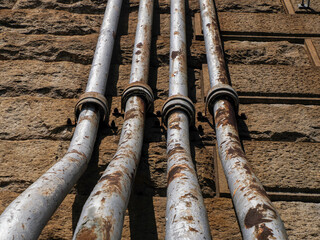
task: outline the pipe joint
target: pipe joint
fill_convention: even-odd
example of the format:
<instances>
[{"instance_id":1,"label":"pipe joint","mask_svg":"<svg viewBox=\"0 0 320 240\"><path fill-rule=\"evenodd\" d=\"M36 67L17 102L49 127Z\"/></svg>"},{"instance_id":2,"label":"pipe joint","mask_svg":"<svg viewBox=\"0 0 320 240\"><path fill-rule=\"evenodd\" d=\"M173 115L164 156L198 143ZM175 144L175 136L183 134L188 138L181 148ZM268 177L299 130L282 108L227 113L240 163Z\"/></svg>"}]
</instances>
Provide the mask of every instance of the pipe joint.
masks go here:
<instances>
[{"instance_id":1,"label":"pipe joint","mask_svg":"<svg viewBox=\"0 0 320 240\"><path fill-rule=\"evenodd\" d=\"M75 106L75 117L76 123L81 110L83 105L88 103L93 104L99 108L100 114L102 120L105 121L107 120L107 116L109 116L109 111L108 107L107 100L103 95L97 92L85 92L85 93L81 95Z\"/></svg>"},{"instance_id":2,"label":"pipe joint","mask_svg":"<svg viewBox=\"0 0 320 240\"><path fill-rule=\"evenodd\" d=\"M153 112L154 106L154 97L153 92L149 85L142 82L132 82L134 83L130 83L124 90L122 94L121 103L121 108L124 112L126 104L130 97L135 96L141 97L145 102L146 104L146 108L148 112Z\"/></svg>"},{"instance_id":3,"label":"pipe joint","mask_svg":"<svg viewBox=\"0 0 320 240\"><path fill-rule=\"evenodd\" d=\"M234 108L236 115L238 112L239 104L239 100L237 92L229 85L227 84L217 84L212 87L209 91L206 98L206 107L209 111L212 116L214 116L214 110L213 112L214 105L216 101L221 99L225 99L231 102Z\"/></svg>"},{"instance_id":4,"label":"pipe joint","mask_svg":"<svg viewBox=\"0 0 320 240\"><path fill-rule=\"evenodd\" d=\"M170 114L175 110L180 110L185 111L188 116L190 125L194 125L195 113L195 108L193 103L190 98L187 97L182 95L174 95L170 97L169 97L163 105L162 110L162 121L167 127L167 122Z\"/></svg>"}]
</instances>

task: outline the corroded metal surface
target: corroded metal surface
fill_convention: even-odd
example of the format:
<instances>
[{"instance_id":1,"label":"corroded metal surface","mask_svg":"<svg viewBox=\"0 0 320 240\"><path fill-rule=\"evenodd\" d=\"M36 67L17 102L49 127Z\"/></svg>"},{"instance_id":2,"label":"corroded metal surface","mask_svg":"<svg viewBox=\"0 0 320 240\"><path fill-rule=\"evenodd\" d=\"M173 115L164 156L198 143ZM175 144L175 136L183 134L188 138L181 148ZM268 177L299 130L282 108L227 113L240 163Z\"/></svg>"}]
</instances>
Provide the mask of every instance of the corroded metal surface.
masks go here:
<instances>
[{"instance_id":1,"label":"corroded metal surface","mask_svg":"<svg viewBox=\"0 0 320 240\"><path fill-rule=\"evenodd\" d=\"M144 123L145 113L145 102L139 97L132 97L127 101L126 108L125 119L117 152L110 163L97 184L93 190L84 206L74 235L74 239L120 239L122 231L124 216L130 196L132 185L139 162L143 140Z\"/></svg>"},{"instance_id":2,"label":"corroded metal surface","mask_svg":"<svg viewBox=\"0 0 320 240\"><path fill-rule=\"evenodd\" d=\"M229 101L225 100L218 100L214 107L214 115L216 132L219 154L227 180L237 215L238 220L242 233L244 239L287 239L286 232L283 224L278 213L269 199L262 185L249 165L242 149L238 133L236 119L233 108Z\"/></svg>"},{"instance_id":3,"label":"corroded metal surface","mask_svg":"<svg viewBox=\"0 0 320 240\"><path fill-rule=\"evenodd\" d=\"M181 95L188 96L187 73L187 67L186 44L185 17L185 0L171 0L171 7L170 40L170 69L169 96L176 95Z\"/></svg>"},{"instance_id":4,"label":"corroded metal surface","mask_svg":"<svg viewBox=\"0 0 320 240\"><path fill-rule=\"evenodd\" d=\"M106 79L108 79L109 71L112 55L114 43L116 36L119 19L122 4L122 0L110 0L107 4L97 44L91 68L88 82L86 92L97 92L104 95L107 83Z\"/></svg>"},{"instance_id":5,"label":"corroded metal surface","mask_svg":"<svg viewBox=\"0 0 320 240\"><path fill-rule=\"evenodd\" d=\"M286 231L279 215L267 195L262 185L253 172L247 161L241 145L238 133L237 124L235 113L235 107L227 94L222 95L215 99L209 110L214 116L217 141L219 154L226 177L237 215L243 238L247 240L256 239L262 240L271 239L287 239ZM221 41L216 11L213 2L209 0L200 0L202 23L206 48L208 66L211 88L224 84L229 84L228 78Z\"/></svg>"},{"instance_id":6,"label":"corroded metal surface","mask_svg":"<svg viewBox=\"0 0 320 240\"><path fill-rule=\"evenodd\" d=\"M110 163L97 184L91 193L83 209L73 237L73 239L120 239L122 231L125 211L127 207L131 192L132 186L139 163L143 141L146 104L152 104L144 100L141 95L133 92L123 103L125 106L125 113L124 122L117 151ZM153 0L142 0L140 3L137 29L131 74L130 83L137 86L145 84L148 80L152 22L153 14Z\"/></svg>"},{"instance_id":7,"label":"corroded metal surface","mask_svg":"<svg viewBox=\"0 0 320 240\"><path fill-rule=\"evenodd\" d=\"M36 239L40 234L47 222L85 170L91 157L99 125L100 111L99 106L87 103L82 107L75 132L69 147L68 151L63 158L52 167L7 207L0 217L0 239ZM106 87L108 74L113 48L114 39L116 34L122 0L110 0L107 5L91 70L86 90L86 92L95 92L104 95Z\"/></svg>"},{"instance_id":8,"label":"corroded metal surface","mask_svg":"<svg viewBox=\"0 0 320 240\"><path fill-rule=\"evenodd\" d=\"M152 28L154 1L152 0L141 0L139 6L139 11L137 27L136 32L134 49L133 54L131 71L130 78L130 83L136 82L140 82L147 83L149 74L149 69L150 49L152 33Z\"/></svg>"},{"instance_id":9,"label":"corroded metal surface","mask_svg":"<svg viewBox=\"0 0 320 240\"><path fill-rule=\"evenodd\" d=\"M187 103L181 102L171 106L170 109L166 111L168 116L164 118L168 121L167 126L167 153L168 161L167 172L168 170L167 181L168 185L167 192L166 219L166 239L211 239L210 231L206 211L197 177L190 152L189 133L189 117L186 110L188 106L183 106ZM169 97L175 99L179 99L179 96L188 97L186 45L185 18L185 0L171 0L171 22L170 45L170 66Z\"/></svg>"},{"instance_id":10,"label":"corroded metal surface","mask_svg":"<svg viewBox=\"0 0 320 240\"><path fill-rule=\"evenodd\" d=\"M7 207L0 217L0 224L1 228L0 235L0 239L37 239L47 222L73 186L85 170L90 159L95 142L99 121L99 112L93 107L87 106L81 112L75 132L68 151L62 159L52 167Z\"/></svg>"},{"instance_id":11,"label":"corroded metal surface","mask_svg":"<svg viewBox=\"0 0 320 240\"><path fill-rule=\"evenodd\" d=\"M189 139L189 121L187 116L184 111L177 110L169 116L167 135L167 150L168 164L167 168L168 174L167 178L168 184L167 195L166 218L166 239L211 239L209 226L208 224L207 215L197 177L190 152Z\"/></svg>"},{"instance_id":12,"label":"corroded metal surface","mask_svg":"<svg viewBox=\"0 0 320 240\"><path fill-rule=\"evenodd\" d=\"M205 42L207 58L208 68L211 87L218 84L229 84L229 83L224 56L219 29L218 21L213 1L207 0L200 0L200 6L202 22L202 26Z\"/></svg>"}]
</instances>

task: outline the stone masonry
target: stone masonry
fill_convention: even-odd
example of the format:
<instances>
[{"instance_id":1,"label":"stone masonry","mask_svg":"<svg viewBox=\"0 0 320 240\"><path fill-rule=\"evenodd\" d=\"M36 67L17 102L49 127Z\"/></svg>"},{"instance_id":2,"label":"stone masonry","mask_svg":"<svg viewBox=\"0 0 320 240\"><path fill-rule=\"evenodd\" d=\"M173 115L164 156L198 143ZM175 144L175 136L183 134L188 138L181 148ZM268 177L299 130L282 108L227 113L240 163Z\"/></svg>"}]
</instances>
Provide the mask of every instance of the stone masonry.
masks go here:
<instances>
[{"instance_id":1,"label":"stone masonry","mask_svg":"<svg viewBox=\"0 0 320 240\"><path fill-rule=\"evenodd\" d=\"M264 186L283 219L290 239L320 239L320 15L320 2L311 0L311 9L301 9L297 7L299 0L216 0L223 43L232 85L238 91L240 98L238 125L243 147L252 167ZM63 156L66 152L75 127L73 108L78 97L84 92L106 2L101 0L0 0L0 209L0 213L22 192ZM125 219L122 239L164 239L165 234L166 176L166 130L161 124L161 118L157 113L168 96L169 64L170 0L155 0L151 65L149 83L156 97L154 113L147 116L142 156ZM195 0L188 0L186 9L189 95L195 104L197 115L195 126L190 129L191 149L208 214L213 239L242 239L229 192L223 186L224 176L217 163L213 118L206 113L204 98L208 89L205 46L199 25L199 3ZM45 227L39 239L71 239L83 206L92 189L116 151L123 122L123 114L117 114L116 108L120 111L120 94L129 82L131 62L139 4L139 0L125 0L123 4L106 95L109 99L111 112L108 125L101 125L93 156L87 170ZM113 121L116 127L109 127Z\"/></svg>"}]
</instances>

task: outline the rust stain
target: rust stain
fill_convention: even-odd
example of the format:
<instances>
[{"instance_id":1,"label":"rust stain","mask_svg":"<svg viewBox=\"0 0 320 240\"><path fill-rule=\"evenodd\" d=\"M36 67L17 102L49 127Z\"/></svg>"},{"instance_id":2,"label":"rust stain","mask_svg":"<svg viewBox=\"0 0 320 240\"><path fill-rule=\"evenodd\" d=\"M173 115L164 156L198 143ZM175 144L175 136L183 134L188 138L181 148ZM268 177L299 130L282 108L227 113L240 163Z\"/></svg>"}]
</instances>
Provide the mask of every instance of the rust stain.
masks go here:
<instances>
[{"instance_id":1,"label":"rust stain","mask_svg":"<svg viewBox=\"0 0 320 240\"><path fill-rule=\"evenodd\" d=\"M262 189L259 185L254 184L250 184L249 187L249 189L251 189L255 191L260 195L264 197L268 198L268 196L265 191L266 190Z\"/></svg>"},{"instance_id":2,"label":"rust stain","mask_svg":"<svg viewBox=\"0 0 320 240\"><path fill-rule=\"evenodd\" d=\"M180 32L176 31L175 30L174 35L179 35L179 33Z\"/></svg>"},{"instance_id":3,"label":"rust stain","mask_svg":"<svg viewBox=\"0 0 320 240\"><path fill-rule=\"evenodd\" d=\"M137 48L141 48L143 45L143 43L141 42L136 45Z\"/></svg>"},{"instance_id":4,"label":"rust stain","mask_svg":"<svg viewBox=\"0 0 320 240\"><path fill-rule=\"evenodd\" d=\"M112 192L115 192L120 194L122 192L121 179L123 175L124 174L120 171L116 171L108 175L104 176L100 178L99 182L106 181L108 181L110 189L111 188L112 188Z\"/></svg>"},{"instance_id":5,"label":"rust stain","mask_svg":"<svg viewBox=\"0 0 320 240\"><path fill-rule=\"evenodd\" d=\"M179 198L181 199L190 197L196 200L198 200L198 198L194 195L192 193L188 193L184 195Z\"/></svg>"},{"instance_id":6,"label":"rust stain","mask_svg":"<svg viewBox=\"0 0 320 240\"><path fill-rule=\"evenodd\" d=\"M221 107L216 111L215 116L215 121L218 128L220 125L224 126L229 124L230 125L234 126L235 129L237 129L237 124L233 109L232 110L232 106L230 102L226 100L224 100L224 108Z\"/></svg>"},{"instance_id":7,"label":"rust stain","mask_svg":"<svg viewBox=\"0 0 320 240\"><path fill-rule=\"evenodd\" d=\"M171 129L181 130L181 127L179 126L179 122L174 122L175 123L171 123L169 126L170 130Z\"/></svg>"},{"instance_id":8,"label":"rust stain","mask_svg":"<svg viewBox=\"0 0 320 240\"><path fill-rule=\"evenodd\" d=\"M189 226L189 231L198 232L199 232L197 229L190 227Z\"/></svg>"},{"instance_id":9,"label":"rust stain","mask_svg":"<svg viewBox=\"0 0 320 240\"><path fill-rule=\"evenodd\" d=\"M273 234L273 233L272 229L271 229L264 225L266 224L261 224L260 226L255 228L255 234L257 239L260 240L265 240L276 239Z\"/></svg>"},{"instance_id":10,"label":"rust stain","mask_svg":"<svg viewBox=\"0 0 320 240\"><path fill-rule=\"evenodd\" d=\"M102 191L97 191L93 196L99 195L101 192Z\"/></svg>"},{"instance_id":11,"label":"rust stain","mask_svg":"<svg viewBox=\"0 0 320 240\"><path fill-rule=\"evenodd\" d=\"M182 148L180 144L176 144L174 148L170 149L167 154L168 158L169 158L173 155L177 153L184 153L186 152L184 148L183 147Z\"/></svg>"},{"instance_id":12,"label":"rust stain","mask_svg":"<svg viewBox=\"0 0 320 240\"><path fill-rule=\"evenodd\" d=\"M186 171L191 170L189 166L185 164L180 164L182 165L177 165L173 167L169 170L168 177L167 182L168 180L168 186L175 178L184 176L186 175L182 173L182 171Z\"/></svg>"},{"instance_id":13,"label":"rust stain","mask_svg":"<svg viewBox=\"0 0 320 240\"><path fill-rule=\"evenodd\" d=\"M105 226L106 234L107 234L105 239L108 240L112 239L111 238L112 224L110 219L109 219L105 222Z\"/></svg>"},{"instance_id":14,"label":"rust stain","mask_svg":"<svg viewBox=\"0 0 320 240\"><path fill-rule=\"evenodd\" d=\"M138 51L137 50L135 54L137 55L140 55L141 53L141 51L139 50Z\"/></svg>"},{"instance_id":15,"label":"rust stain","mask_svg":"<svg viewBox=\"0 0 320 240\"><path fill-rule=\"evenodd\" d=\"M138 113L137 109L133 108L125 112L124 120L127 121L125 120L132 119L138 117Z\"/></svg>"},{"instance_id":16,"label":"rust stain","mask_svg":"<svg viewBox=\"0 0 320 240\"><path fill-rule=\"evenodd\" d=\"M90 240L97 239L97 236L95 232L94 233L94 228L92 229L84 228L83 227L77 235L76 238L79 240Z\"/></svg>"},{"instance_id":17,"label":"rust stain","mask_svg":"<svg viewBox=\"0 0 320 240\"><path fill-rule=\"evenodd\" d=\"M211 24L209 23L205 25L208 26L206 27L210 28Z\"/></svg>"},{"instance_id":18,"label":"rust stain","mask_svg":"<svg viewBox=\"0 0 320 240\"><path fill-rule=\"evenodd\" d=\"M238 146L234 144L232 145L226 150L227 158L227 159L231 160L230 159L237 157L245 158L245 154L244 154L242 149L240 149L242 148Z\"/></svg>"},{"instance_id":19,"label":"rust stain","mask_svg":"<svg viewBox=\"0 0 320 240\"><path fill-rule=\"evenodd\" d=\"M263 213L266 211L261 205L262 204L258 204L255 208L250 208L246 215L244 220L245 226L246 228L250 228L254 226L257 226L262 223L268 222L272 222L272 220L270 219L264 218L267 216Z\"/></svg>"},{"instance_id":20,"label":"rust stain","mask_svg":"<svg viewBox=\"0 0 320 240\"><path fill-rule=\"evenodd\" d=\"M69 153L75 153L81 156L86 159L87 158L85 154L74 149L71 149L73 150L69 151Z\"/></svg>"},{"instance_id":21,"label":"rust stain","mask_svg":"<svg viewBox=\"0 0 320 240\"><path fill-rule=\"evenodd\" d=\"M249 165L247 164L246 163L243 167L248 175L252 175L252 171Z\"/></svg>"},{"instance_id":22,"label":"rust stain","mask_svg":"<svg viewBox=\"0 0 320 240\"><path fill-rule=\"evenodd\" d=\"M194 220L192 216L188 216L186 217L182 217L183 219L189 221L190 222Z\"/></svg>"},{"instance_id":23,"label":"rust stain","mask_svg":"<svg viewBox=\"0 0 320 240\"><path fill-rule=\"evenodd\" d=\"M180 53L180 51L172 51L171 58L174 60Z\"/></svg>"}]
</instances>

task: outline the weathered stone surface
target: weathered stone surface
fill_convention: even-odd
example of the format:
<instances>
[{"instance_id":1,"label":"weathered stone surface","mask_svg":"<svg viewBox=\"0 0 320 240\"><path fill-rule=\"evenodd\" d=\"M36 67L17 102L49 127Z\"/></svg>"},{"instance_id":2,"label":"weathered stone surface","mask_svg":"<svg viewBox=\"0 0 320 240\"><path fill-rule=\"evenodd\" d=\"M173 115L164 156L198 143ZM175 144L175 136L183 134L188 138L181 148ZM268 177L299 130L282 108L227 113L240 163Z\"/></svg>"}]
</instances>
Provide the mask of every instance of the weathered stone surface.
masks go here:
<instances>
[{"instance_id":1,"label":"weathered stone surface","mask_svg":"<svg viewBox=\"0 0 320 240\"><path fill-rule=\"evenodd\" d=\"M293 35L312 34L319 35L320 31L319 20L320 22L320 15L299 15L277 14L273 14L257 13L253 14L243 13L233 13L225 12L223 13L219 13L219 20L222 33L223 32L244 32L247 34L270 34L278 36L281 35Z\"/></svg>"},{"instance_id":2,"label":"weathered stone surface","mask_svg":"<svg viewBox=\"0 0 320 240\"><path fill-rule=\"evenodd\" d=\"M62 61L57 63L28 60L16 60L12 61L0 61L2 69L0 73L0 95L4 97L12 97L24 95L35 96L42 96L54 98L75 98L84 92L90 69L90 65L77 64L65 61Z\"/></svg>"},{"instance_id":3,"label":"weathered stone surface","mask_svg":"<svg viewBox=\"0 0 320 240\"><path fill-rule=\"evenodd\" d=\"M65 36L43 35L30 35L11 33L1 33L0 36L1 39L0 44L0 60L24 60L33 59L43 61L67 61L84 64L89 64L91 63L98 35L96 34L92 34L84 36Z\"/></svg>"},{"instance_id":4,"label":"weathered stone surface","mask_svg":"<svg viewBox=\"0 0 320 240\"><path fill-rule=\"evenodd\" d=\"M239 1L229 0L216 0L215 2L217 6L218 11L229 12L240 12L255 13L259 13L263 12L268 13L285 13L283 6L279 0L243 0Z\"/></svg>"},{"instance_id":5,"label":"weathered stone surface","mask_svg":"<svg viewBox=\"0 0 320 240\"><path fill-rule=\"evenodd\" d=\"M319 97L320 93L320 69L317 67L308 67L298 68L294 66L289 66L279 65L275 66L269 65L237 65L229 64L228 66L231 78L231 83L240 95L268 95L272 96L276 95L287 96L315 96Z\"/></svg>"},{"instance_id":6,"label":"weathered stone surface","mask_svg":"<svg viewBox=\"0 0 320 240\"><path fill-rule=\"evenodd\" d=\"M247 120L240 120L240 135L247 138L266 140L302 141L320 142L320 106L295 105L273 104L250 104L248 105L240 105L239 113L245 113Z\"/></svg>"},{"instance_id":7,"label":"weathered stone surface","mask_svg":"<svg viewBox=\"0 0 320 240\"><path fill-rule=\"evenodd\" d=\"M283 189L284 191L297 192L305 192L303 191L318 192L320 189L320 145L317 143L311 143L301 142L297 143L293 142L281 142L259 141L244 141L243 143L246 155L255 173L265 187L271 191L276 191L279 189Z\"/></svg>"},{"instance_id":8,"label":"weathered stone surface","mask_svg":"<svg viewBox=\"0 0 320 240\"><path fill-rule=\"evenodd\" d=\"M13 7L15 3L15 0L0 0L0 9L9 9Z\"/></svg>"},{"instance_id":9,"label":"weathered stone surface","mask_svg":"<svg viewBox=\"0 0 320 240\"><path fill-rule=\"evenodd\" d=\"M0 140L0 177L1 191L8 190L21 193L32 183L37 179L59 159L63 156L67 143L63 141L37 140L15 141L8 141Z\"/></svg>"},{"instance_id":10,"label":"weathered stone surface","mask_svg":"<svg viewBox=\"0 0 320 240\"><path fill-rule=\"evenodd\" d=\"M237 41L225 41L224 46L225 54L228 62L232 64L259 64L282 65L293 65L301 67L304 66L310 66L310 61L303 45L290 43L286 41L266 42L259 42Z\"/></svg>"},{"instance_id":11,"label":"weathered stone surface","mask_svg":"<svg viewBox=\"0 0 320 240\"><path fill-rule=\"evenodd\" d=\"M84 35L99 32L100 26L102 22L102 16L96 15L88 15L72 14L64 11L60 11L48 10L44 11L39 9L35 9L31 10L0 10L0 32L11 32L25 34L43 34L66 35Z\"/></svg>"},{"instance_id":12,"label":"weathered stone surface","mask_svg":"<svg viewBox=\"0 0 320 240\"><path fill-rule=\"evenodd\" d=\"M67 124L67 119L69 118L74 119L73 110L75 102L74 100L58 100L47 98L30 98L26 97L8 98L2 97L4 98L0 98L0 121L2 125L0 132L0 139L14 139L16 140L40 138L53 139L69 139L71 138L74 127Z\"/></svg>"},{"instance_id":13,"label":"weathered stone surface","mask_svg":"<svg viewBox=\"0 0 320 240\"><path fill-rule=\"evenodd\" d=\"M4 97L14 97L23 95L38 96L44 96L54 98L76 98L84 92L91 66L62 61L57 63L51 62L44 62L33 60L15 60L13 61L0 61L3 71L0 72L0 95ZM233 87L237 90L240 95L259 95L282 96L290 96L319 97L320 93L320 87L318 83L320 80L320 71L318 67L297 68L292 66L276 65L278 66L266 65L249 65L251 66L229 64L229 70ZM131 65L113 65L109 76L108 83L107 95L114 96L120 96L129 81L130 77ZM169 66L162 66L158 68L151 68L149 75L149 84L153 89L156 97L162 99L166 99L168 95L169 73ZM201 96L200 69L189 69L189 90L191 99L201 101Z\"/></svg>"},{"instance_id":14,"label":"weathered stone surface","mask_svg":"<svg viewBox=\"0 0 320 240\"><path fill-rule=\"evenodd\" d=\"M91 64L97 38L97 34L92 34L84 36L60 36L48 35L44 36L40 35L30 35L7 33L2 33L0 45L0 60L34 59L44 61L69 61L84 64ZM273 65L277 64L303 66L308 66L310 63L303 45L290 43L285 41L275 42L259 42L237 41L225 41L225 48L226 56L229 63L240 64L269 64ZM150 61L153 66L169 64L169 39L159 36L153 48ZM134 40L131 35L121 36L120 43L120 53L113 56L114 62L124 64L130 64L132 55ZM200 68L202 63L205 62L205 49L203 41L193 41L190 51L190 56L188 60L189 66Z\"/></svg>"}]
</instances>

